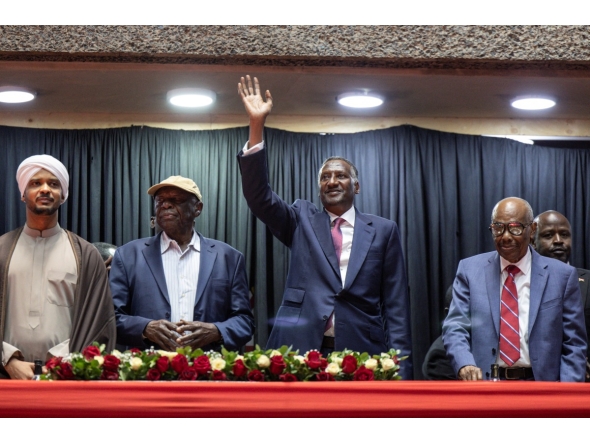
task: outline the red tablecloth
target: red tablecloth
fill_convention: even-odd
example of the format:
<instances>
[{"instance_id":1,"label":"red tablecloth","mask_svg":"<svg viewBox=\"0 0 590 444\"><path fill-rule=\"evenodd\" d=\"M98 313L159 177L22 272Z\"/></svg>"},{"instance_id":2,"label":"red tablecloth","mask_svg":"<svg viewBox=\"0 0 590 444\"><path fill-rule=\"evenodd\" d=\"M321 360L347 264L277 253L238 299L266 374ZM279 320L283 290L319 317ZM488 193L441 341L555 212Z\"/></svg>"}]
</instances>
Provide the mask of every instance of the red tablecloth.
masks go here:
<instances>
[{"instance_id":1,"label":"red tablecloth","mask_svg":"<svg viewBox=\"0 0 590 444\"><path fill-rule=\"evenodd\" d=\"M0 380L0 417L590 417L590 384L527 382L440 382L412 381L390 382L333 382L277 383L193 382L97 382L63 381L45 382Z\"/></svg>"}]
</instances>

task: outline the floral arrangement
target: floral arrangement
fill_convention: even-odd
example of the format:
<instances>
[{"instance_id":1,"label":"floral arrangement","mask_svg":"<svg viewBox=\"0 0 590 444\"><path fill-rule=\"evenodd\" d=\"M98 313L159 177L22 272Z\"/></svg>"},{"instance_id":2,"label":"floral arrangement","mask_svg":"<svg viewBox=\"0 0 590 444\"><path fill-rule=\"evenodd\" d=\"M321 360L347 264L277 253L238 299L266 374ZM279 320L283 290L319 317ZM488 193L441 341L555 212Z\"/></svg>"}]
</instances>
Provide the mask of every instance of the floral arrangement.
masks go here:
<instances>
[{"instance_id":1,"label":"floral arrangement","mask_svg":"<svg viewBox=\"0 0 590 444\"><path fill-rule=\"evenodd\" d=\"M407 357L398 357L399 351L392 349L387 353L371 356L367 353L360 353L348 350L333 352L324 358L320 352L313 350L301 355L286 346L271 350L261 350L258 346L253 350L242 355L222 348L221 352L213 351L193 350L189 347L179 348L174 352L151 349L145 350L133 349L122 352L116 350L110 353L105 353L105 345L95 344L87 347L80 353L73 353L65 357L54 357L46 362L47 373L41 376L43 380L115 380L128 381L132 380L165 381L178 380L237 381L342 381L399 380L399 363Z\"/></svg>"}]
</instances>

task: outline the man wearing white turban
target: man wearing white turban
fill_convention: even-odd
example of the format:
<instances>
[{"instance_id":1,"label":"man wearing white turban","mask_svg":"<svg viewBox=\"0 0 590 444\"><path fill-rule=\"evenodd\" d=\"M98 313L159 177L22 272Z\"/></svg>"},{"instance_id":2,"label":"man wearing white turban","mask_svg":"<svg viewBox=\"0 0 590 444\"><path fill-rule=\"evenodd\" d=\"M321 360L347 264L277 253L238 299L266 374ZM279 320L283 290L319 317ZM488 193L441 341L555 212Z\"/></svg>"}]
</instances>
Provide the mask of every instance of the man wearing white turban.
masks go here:
<instances>
[{"instance_id":1,"label":"man wearing white turban","mask_svg":"<svg viewBox=\"0 0 590 444\"><path fill-rule=\"evenodd\" d=\"M58 210L68 197L69 175L64 165L50 155L37 155L25 159L18 168L16 176L22 200L26 208L26 225L0 236L0 338L2 342L0 376L15 379L32 379L35 359L45 361L54 356L64 356L69 353L79 351L94 342L105 343L108 351L115 347L116 331L114 309L109 289L107 272L99 252L94 246L78 236L60 227L58 223Z\"/></svg>"}]
</instances>

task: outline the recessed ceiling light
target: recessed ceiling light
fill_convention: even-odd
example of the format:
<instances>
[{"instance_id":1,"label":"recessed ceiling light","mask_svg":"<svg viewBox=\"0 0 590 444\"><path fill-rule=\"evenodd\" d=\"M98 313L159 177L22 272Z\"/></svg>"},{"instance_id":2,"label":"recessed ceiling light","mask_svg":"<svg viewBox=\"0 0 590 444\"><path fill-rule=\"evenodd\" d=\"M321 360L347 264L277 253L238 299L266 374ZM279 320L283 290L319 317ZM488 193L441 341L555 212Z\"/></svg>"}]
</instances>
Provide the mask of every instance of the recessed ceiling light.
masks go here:
<instances>
[{"instance_id":1,"label":"recessed ceiling light","mask_svg":"<svg viewBox=\"0 0 590 444\"><path fill-rule=\"evenodd\" d=\"M547 98L535 96L520 96L522 97L517 97L510 103L514 108L526 110L538 110L547 109L553 107L556 103L554 100Z\"/></svg>"},{"instance_id":2,"label":"recessed ceiling light","mask_svg":"<svg viewBox=\"0 0 590 444\"><path fill-rule=\"evenodd\" d=\"M167 93L167 99L171 104L182 107L202 107L210 105L214 102L216 97L215 93L209 90L198 88L181 88L179 89L172 90Z\"/></svg>"},{"instance_id":3,"label":"recessed ceiling light","mask_svg":"<svg viewBox=\"0 0 590 444\"><path fill-rule=\"evenodd\" d=\"M376 94L369 92L350 92L339 95L337 98L338 103L342 105L347 107L360 108L370 108L380 106L383 102L383 98Z\"/></svg>"},{"instance_id":4,"label":"recessed ceiling light","mask_svg":"<svg viewBox=\"0 0 590 444\"><path fill-rule=\"evenodd\" d=\"M7 103L21 103L30 101L34 99L37 93L29 89L21 87L5 86L0 88L0 102Z\"/></svg>"}]
</instances>

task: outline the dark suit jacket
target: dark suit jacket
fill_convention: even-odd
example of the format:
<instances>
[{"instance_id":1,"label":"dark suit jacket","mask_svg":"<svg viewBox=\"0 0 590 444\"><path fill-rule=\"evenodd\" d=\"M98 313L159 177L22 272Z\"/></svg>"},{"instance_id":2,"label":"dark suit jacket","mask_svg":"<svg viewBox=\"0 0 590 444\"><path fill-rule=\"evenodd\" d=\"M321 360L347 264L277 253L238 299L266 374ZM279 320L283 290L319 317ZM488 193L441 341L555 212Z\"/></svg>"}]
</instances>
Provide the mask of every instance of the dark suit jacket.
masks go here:
<instances>
[{"instance_id":1,"label":"dark suit jacket","mask_svg":"<svg viewBox=\"0 0 590 444\"><path fill-rule=\"evenodd\" d=\"M426 380L457 380L457 375L455 373L447 356L442 337L440 335L432 344L427 353L422 366L422 372Z\"/></svg>"},{"instance_id":2,"label":"dark suit jacket","mask_svg":"<svg viewBox=\"0 0 590 444\"><path fill-rule=\"evenodd\" d=\"M587 340L577 274L574 268L557 260L541 256L531 248L532 257L530 291L529 324L529 352L535 380L552 381L584 381ZM496 361L499 339L500 307L500 256L496 251L475 256L461 261L459 265L453 288L453 298L449 313L443 325L443 341L456 374L465 365L474 365L482 369L485 375Z\"/></svg>"},{"instance_id":3,"label":"dark suit jacket","mask_svg":"<svg viewBox=\"0 0 590 444\"><path fill-rule=\"evenodd\" d=\"M590 271L585 269L577 268L578 278L582 299L582 306L584 310L584 315L587 334L590 332Z\"/></svg>"},{"instance_id":4,"label":"dark suit jacket","mask_svg":"<svg viewBox=\"0 0 590 444\"><path fill-rule=\"evenodd\" d=\"M404 262L397 225L389 220L357 211L350 259L345 282L343 287L331 234L329 215L308 201L298 200L292 205L288 205L271 190L268 181L265 149L254 154L238 157L242 174L243 192L250 208L278 239L291 249L291 259L282 304L277 313L267 347L274 348L290 344L302 353L321 348L326 322L333 310L335 314L335 350L348 349L375 354L394 348L401 350L401 354L409 356L408 360L402 361L400 373L404 379L412 379L412 366L409 299Z\"/></svg>"},{"instance_id":5,"label":"dark suit jacket","mask_svg":"<svg viewBox=\"0 0 590 444\"><path fill-rule=\"evenodd\" d=\"M110 274L110 282L117 321L117 343L133 347L144 347L151 344L141 338L146 326L151 320L170 319L171 311L161 256L160 235L133 241L118 248L113 258ZM237 349L247 343L254 331L253 316L250 307L247 280L243 255L225 243L203 237L199 234L201 241L200 264L198 284L194 310L194 320L215 324L222 335L226 349Z\"/></svg>"}]
</instances>

